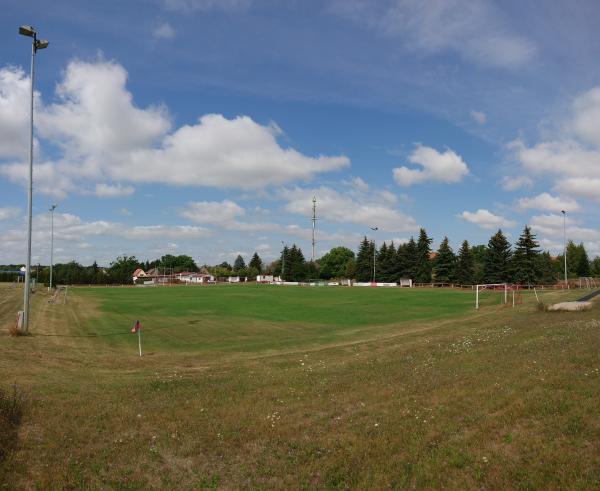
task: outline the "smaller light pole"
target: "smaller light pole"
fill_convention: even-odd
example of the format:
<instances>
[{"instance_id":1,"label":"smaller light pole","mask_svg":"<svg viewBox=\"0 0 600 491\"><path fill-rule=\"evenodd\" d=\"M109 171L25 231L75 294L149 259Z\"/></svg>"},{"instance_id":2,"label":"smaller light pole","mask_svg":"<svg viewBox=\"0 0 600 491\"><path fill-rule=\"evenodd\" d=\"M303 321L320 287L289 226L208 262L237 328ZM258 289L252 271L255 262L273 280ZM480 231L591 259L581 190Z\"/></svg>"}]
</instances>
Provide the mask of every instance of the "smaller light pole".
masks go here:
<instances>
[{"instance_id":1,"label":"smaller light pole","mask_svg":"<svg viewBox=\"0 0 600 491\"><path fill-rule=\"evenodd\" d=\"M373 245L374 249L373 258L373 283L377 282L376 281L376 244L375 239L373 233ZM377 231L379 227L371 227L372 232L373 231Z\"/></svg>"},{"instance_id":2,"label":"smaller light pole","mask_svg":"<svg viewBox=\"0 0 600 491\"><path fill-rule=\"evenodd\" d=\"M57 205L58 204L54 204L50 207L49 211L51 212L51 240L50 263L50 271L49 286L48 291L50 292L52 291L53 281L53 226L54 210L56 209Z\"/></svg>"},{"instance_id":3,"label":"smaller light pole","mask_svg":"<svg viewBox=\"0 0 600 491\"><path fill-rule=\"evenodd\" d=\"M563 214L563 233L564 253L563 251L564 259L564 270L565 284L565 288L568 288L567 264L567 254L566 233L566 211L562 209L561 213Z\"/></svg>"},{"instance_id":4,"label":"smaller light pole","mask_svg":"<svg viewBox=\"0 0 600 491\"><path fill-rule=\"evenodd\" d=\"M284 241L281 241L283 247L282 254L282 269L281 276L282 284L284 281L285 263L285 251L286 247Z\"/></svg>"}]
</instances>

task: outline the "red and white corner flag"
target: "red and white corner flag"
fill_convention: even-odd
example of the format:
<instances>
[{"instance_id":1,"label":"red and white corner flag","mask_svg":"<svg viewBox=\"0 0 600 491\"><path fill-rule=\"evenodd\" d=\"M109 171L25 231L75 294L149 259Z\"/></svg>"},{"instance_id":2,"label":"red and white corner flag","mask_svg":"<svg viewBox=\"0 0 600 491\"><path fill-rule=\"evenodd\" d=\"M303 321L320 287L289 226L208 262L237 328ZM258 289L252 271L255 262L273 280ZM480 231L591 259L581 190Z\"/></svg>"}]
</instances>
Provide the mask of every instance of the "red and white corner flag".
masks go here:
<instances>
[{"instance_id":1,"label":"red and white corner flag","mask_svg":"<svg viewBox=\"0 0 600 491\"><path fill-rule=\"evenodd\" d=\"M139 354L140 358L142 356L141 337L141 324L139 320L137 320L135 324L131 330L132 333L137 333L138 335Z\"/></svg>"}]
</instances>

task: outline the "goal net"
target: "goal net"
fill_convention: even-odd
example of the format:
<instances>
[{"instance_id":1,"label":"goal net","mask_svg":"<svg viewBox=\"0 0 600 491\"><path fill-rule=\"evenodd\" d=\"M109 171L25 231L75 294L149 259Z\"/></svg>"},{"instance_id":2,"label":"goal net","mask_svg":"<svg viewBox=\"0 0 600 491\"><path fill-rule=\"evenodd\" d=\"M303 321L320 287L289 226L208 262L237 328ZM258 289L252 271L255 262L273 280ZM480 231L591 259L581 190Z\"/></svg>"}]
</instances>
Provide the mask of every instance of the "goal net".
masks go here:
<instances>
[{"instance_id":1,"label":"goal net","mask_svg":"<svg viewBox=\"0 0 600 491\"><path fill-rule=\"evenodd\" d=\"M508 301L508 293L509 285L506 283L499 283L495 284L476 284L476 291L475 308L479 309L480 305L480 301L485 297L489 297L488 293L495 293L499 298L499 304L506 304ZM483 295L485 291L486 295Z\"/></svg>"}]
</instances>

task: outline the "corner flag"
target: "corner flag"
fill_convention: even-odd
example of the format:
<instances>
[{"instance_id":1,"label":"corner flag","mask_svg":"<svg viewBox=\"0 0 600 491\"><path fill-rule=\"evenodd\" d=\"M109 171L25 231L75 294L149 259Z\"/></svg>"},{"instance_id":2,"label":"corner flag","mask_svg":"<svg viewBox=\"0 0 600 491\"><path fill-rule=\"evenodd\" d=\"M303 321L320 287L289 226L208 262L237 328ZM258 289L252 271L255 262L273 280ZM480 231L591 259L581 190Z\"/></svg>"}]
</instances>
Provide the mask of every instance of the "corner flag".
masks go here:
<instances>
[{"instance_id":1,"label":"corner flag","mask_svg":"<svg viewBox=\"0 0 600 491\"><path fill-rule=\"evenodd\" d=\"M141 337L141 324L138 319L134 326L131 330L132 333L137 333L138 335L139 354L140 358L142 356Z\"/></svg>"},{"instance_id":2,"label":"corner flag","mask_svg":"<svg viewBox=\"0 0 600 491\"><path fill-rule=\"evenodd\" d=\"M141 325L139 321L140 320L137 320L134 326L131 330L132 333L136 333L141 329Z\"/></svg>"}]
</instances>

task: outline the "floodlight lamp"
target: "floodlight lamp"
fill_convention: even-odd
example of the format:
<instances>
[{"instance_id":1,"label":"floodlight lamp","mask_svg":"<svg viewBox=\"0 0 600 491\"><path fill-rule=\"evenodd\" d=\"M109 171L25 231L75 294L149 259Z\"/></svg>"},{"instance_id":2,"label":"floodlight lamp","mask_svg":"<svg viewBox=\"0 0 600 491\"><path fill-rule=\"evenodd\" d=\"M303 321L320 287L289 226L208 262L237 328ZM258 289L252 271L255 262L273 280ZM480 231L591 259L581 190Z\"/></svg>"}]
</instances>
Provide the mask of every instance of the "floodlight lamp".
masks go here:
<instances>
[{"instance_id":1,"label":"floodlight lamp","mask_svg":"<svg viewBox=\"0 0 600 491\"><path fill-rule=\"evenodd\" d=\"M48 48L49 42L48 40L36 40L35 45L36 50Z\"/></svg>"},{"instance_id":2,"label":"floodlight lamp","mask_svg":"<svg viewBox=\"0 0 600 491\"><path fill-rule=\"evenodd\" d=\"M36 32L35 29L31 26L28 25L24 25L19 27L19 34L24 35L24 36L35 37Z\"/></svg>"}]
</instances>

